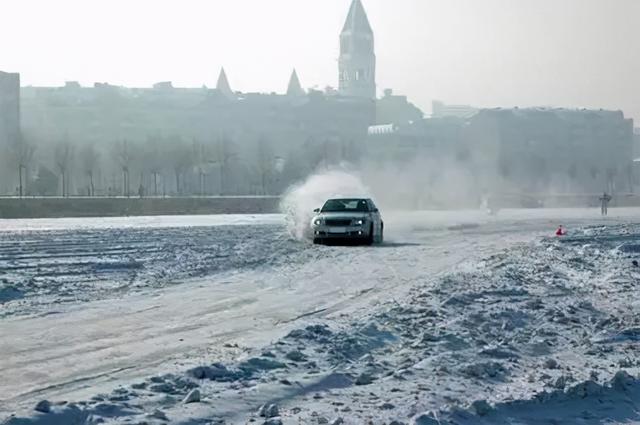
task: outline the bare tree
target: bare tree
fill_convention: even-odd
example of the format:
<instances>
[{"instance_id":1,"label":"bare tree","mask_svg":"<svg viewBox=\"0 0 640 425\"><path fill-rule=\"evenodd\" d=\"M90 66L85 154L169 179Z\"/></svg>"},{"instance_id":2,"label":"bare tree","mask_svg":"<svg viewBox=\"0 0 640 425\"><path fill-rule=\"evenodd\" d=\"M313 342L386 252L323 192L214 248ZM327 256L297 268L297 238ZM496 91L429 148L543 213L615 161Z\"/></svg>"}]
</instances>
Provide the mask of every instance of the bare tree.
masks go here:
<instances>
[{"instance_id":1,"label":"bare tree","mask_svg":"<svg viewBox=\"0 0 640 425\"><path fill-rule=\"evenodd\" d=\"M10 153L18 168L19 186L19 197L22 198L24 194L24 187L23 178L33 158L36 149L35 145L29 143L21 136L16 143L10 148Z\"/></svg>"},{"instance_id":2,"label":"bare tree","mask_svg":"<svg viewBox=\"0 0 640 425\"><path fill-rule=\"evenodd\" d=\"M310 159L302 147L298 147L289 151L286 157L281 162L280 166L282 167L280 173L282 180L277 190L283 190L282 183L287 184L299 180L308 173L307 164Z\"/></svg>"},{"instance_id":3,"label":"bare tree","mask_svg":"<svg viewBox=\"0 0 640 425\"><path fill-rule=\"evenodd\" d=\"M147 137L147 146L145 152L145 160L146 168L153 177L154 193L154 197L159 195L158 183L159 184L158 178L163 173L163 160L161 151L162 147L160 138Z\"/></svg>"},{"instance_id":4,"label":"bare tree","mask_svg":"<svg viewBox=\"0 0 640 425\"><path fill-rule=\"evenodd\" d=\"M127 140L123 140L121 143L117 144L115 152L116 159L122 172L123 178L123 191L125 196L130 197L130 169L133 158L130 145Z\"/></svg>"},{"instance_id":5,"label":"bare tree","mask_svg":"<svg viewBox=\"0 0 640 425\"><path fill-rule=\"evenodd\" d=\"M234 144L231 139L226 136L222 136L218 140L216 148L216 161L219 166L219 177L220 189L219 193L221 196L226 194L228 187L228 182L230 175L230 170L231 160L239 158L235 151Z\"/></svg>"},{"instance_id":6,"label":"bare tree","mask_svg":"<svg viewBox=\"0 0 640 425\"><path fill-rule=\"evenodd\" d=\"M62 179L62 186L61 191L63 197L69 197L69 191L68 184L69 186L68 177L69 171L73 155L73 149L68 142L61 142L55 149L55 162L58 169L61 175Z\"/></svg>"},{"instance_id":7,"label":"bare tree","mask_svg":"<svg viewBox=\"0 0 640 425\"><path fill-rule=\"evenodd\" d=\"M199 177L199 193L201 196L214 194L212 188L208 187L207 181L210 181L210 177L216 167L221 167L221 162L220 157L225 155L220 154L218 144L209 143L207 144L198 142L194 140L193 149L193 155L194 171Z\"/></svg>"},{"instance_id":8,"label":"bare tree","mask_svg":"<svg viewBox=\"0 0 640 425\"><path fill-rule=\"evenodd\" d=\"M262 195L267 195L270 191L270 182L274 169L274 156L270 141L266 137L262 137L258 140L257 153L257 167L259 175Z\"/></svg>"},{"instance_id":9,"label":"bare tree","mask_svg":"<svg viewBox=\"0 0 640 425\"><path fill-rule=\"evenodd\" d=\"M626 174L629 187L629 192L632 193L634 192L634 180L633 167L633 163L628 163L625 167L625 174Z\"/></svg>"},{"instance_id":10,"label":"bare tree","mask_svg":"<svg viewBox=\"0 0 640 425\"><path fill-rule=\"evenodd\" d=\"M171 143L171 148L167 151L169 155L169 160L175 173L176 183L176 191L180 196L184 191L184 173L189 169L193 162L192 152L187 145L185 145L180 138L176 138L174 142Z\"/></svg>"},{"instance_id":11,"label":"bare tree","mask_svg":"<svg viewBox=\"0 0 640 425\"><path fill-rule=\"evenodd\" d=\"M83 167L85 175L89 178L88 187L88 192L89 196L95 196L94 173L97 167L99 158L99 154L98 153L93 145L86 145L82 150L80 154Z\"/></svg>"},{"instance_id":12,"label":"bare tree","mask_svg":"<svg viewBox=\"0 0 640 425\"><path fill-rule=\"evenodd\" d=\"M198 177L198 194L203 197L206 193L206 186L207 176L209 175L213 162L210 146L200 143L194 139L192 145L192 149L194 170Z\"/></svg>"}]
</instances>

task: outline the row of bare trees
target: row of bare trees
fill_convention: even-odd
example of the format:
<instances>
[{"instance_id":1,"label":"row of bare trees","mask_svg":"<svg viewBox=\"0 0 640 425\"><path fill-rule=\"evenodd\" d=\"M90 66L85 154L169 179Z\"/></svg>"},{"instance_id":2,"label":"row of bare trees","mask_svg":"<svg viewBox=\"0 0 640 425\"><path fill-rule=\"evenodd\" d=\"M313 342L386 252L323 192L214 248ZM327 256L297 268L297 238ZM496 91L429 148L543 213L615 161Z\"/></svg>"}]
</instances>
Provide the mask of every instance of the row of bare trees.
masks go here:
<instances>
[{"instance_id":1,"label":"row of bare trees","mask_svg":"<svg viewBox=\"0 0 640 425\"><path fill-rule=\"evenodd\" d=\"M271 140L263 135L250 143L238 143L224 135L208 141L192 140L187 141L180 137L149 136L145 141L119 140L107 146L90 144L64 137L53 143L37 142L24 137L9 147L5 154L4 172L0 172L0 180L5 180L2 194L21 196L188 196L229 195L276 195L285 189L289 184L311 172L320 163L329 161L327 151L343 152L346 147L327 142L320 143L310 140L278 156Z\"/></svg>"},{"instance_id":2,"label":"row of bare trees","mask_svg":"<svg viewBox=\"0 0 640 425\"><path fill-rule=\"evenodd\" d=\"M110 143L94 144L65 135L54 141L45 141L24 135L5 149L0 146L0 195L31 196L198 196L227 195L278 195L292 183L307 176L321 164L335 163L356 157L355 142L310 137L297 143L278 143L266 135L257 136L253 139L236 140L230 136L222 135L205 140L187 139L177 136L149 136L144 140L121 139Z\"/></svg>"}]
</instances>

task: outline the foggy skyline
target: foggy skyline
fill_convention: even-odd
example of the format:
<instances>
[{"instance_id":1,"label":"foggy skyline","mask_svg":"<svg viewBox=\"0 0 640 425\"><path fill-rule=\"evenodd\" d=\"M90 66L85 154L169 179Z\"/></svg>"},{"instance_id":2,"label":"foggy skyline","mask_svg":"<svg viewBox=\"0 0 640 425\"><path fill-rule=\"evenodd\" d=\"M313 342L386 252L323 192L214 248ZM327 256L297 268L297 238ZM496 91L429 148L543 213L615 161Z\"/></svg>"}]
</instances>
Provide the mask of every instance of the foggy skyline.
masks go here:
<instances>
[{"instance_id":1,"label":"foggy skyline","mask_svg":"<svg viewBox=\"0 0 640 425\"><path fill-rule=\"evenodd\" d=\"M176 87L214 86L221 66L225 67L233 90L248 92L284 92L292 68L296 67L303 86L322 89L328 85L337 87L338 36L351 0L278 0L265 3L253 0L124 1L118 0L107 2L68 0L53 2L28 0L3 4L0 16L0 70L22 73L22 85L60 85L72 79L89 86L96 81L128 86L144 87L160 81L172 81ZM637 25L640 3L633 0L515 0L403 0L399 1L363 0L376 37L378 92L390 87L429 112L432 99L483 106L526 106L541 105L621 109L630 117L639 119L640 42Z\"/></svg>"}]
</instances>

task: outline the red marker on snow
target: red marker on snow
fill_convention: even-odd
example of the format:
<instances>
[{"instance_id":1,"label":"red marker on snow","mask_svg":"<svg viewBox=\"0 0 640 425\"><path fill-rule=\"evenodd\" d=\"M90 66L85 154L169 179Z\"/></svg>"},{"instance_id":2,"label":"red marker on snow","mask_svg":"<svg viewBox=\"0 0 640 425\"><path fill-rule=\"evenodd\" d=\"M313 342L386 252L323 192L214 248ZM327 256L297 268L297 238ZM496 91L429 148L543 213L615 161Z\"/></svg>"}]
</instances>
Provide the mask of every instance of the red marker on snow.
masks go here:
<instances>
[{"instance_id":1,"label":"red marker on snow","mask_svg":"<svg viewBox=\"0 0 640 425\"><path fill-rule=\"evenodd\" d=\"M562 225L560 225L556 231L555 234L557 236L562 236L566 235L566 231L564 230Z\"/></svg>"}]
</instances>

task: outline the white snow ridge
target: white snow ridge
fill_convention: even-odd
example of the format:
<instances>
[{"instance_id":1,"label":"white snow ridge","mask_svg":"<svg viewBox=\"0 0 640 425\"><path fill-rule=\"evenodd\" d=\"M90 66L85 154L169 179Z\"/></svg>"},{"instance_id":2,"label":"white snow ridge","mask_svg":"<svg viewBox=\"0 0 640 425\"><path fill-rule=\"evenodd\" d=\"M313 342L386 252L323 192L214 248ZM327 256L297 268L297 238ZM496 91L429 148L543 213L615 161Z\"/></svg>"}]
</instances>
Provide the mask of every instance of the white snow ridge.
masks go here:
<instances>
[{"instance_id":1,"label":"white snow ridge","mask_svg":"<svg viewBox=\"0 0 640 425\"><path fill-rule=\"evenodd\" d=\"M170 361L161 362L147 352L138 361L159 364L139 369L119 359L105 374L114 380L95 379L103 370L86 371L78 387L69 377L54 388L22 387L18 393L0 392L8 407L3 425L42 424L441 424L575 424L640 423L640 317L637 313L640 269L632 264L640 252L640 226L619 220L603 226L572 227L568 238L538 238L537 229L553 230L548 218L526 220L532 231L524 238L506 236L524 223L510 217L466 227L451 223L435 229L404 218L402 222L413 230L390 235L394 242L375 248L316 247L287 239L285 225L264 225L257 230L274 242L266 248L260 242L232 243L231 232L243 236L250 228L210 229L229 247L263 260L257 265L245 260L211 270L198 260L206 253L178 239L185 256L179 272L197 281L167 280L174 284L191 315L169 318L156 329L162 334L179 327L187 352L171 352ZM32 289L28 282L40 277L34 272L15 268L1 279L23 295L19 298L7 297L8 312L0 323L0 332L12 332L16 323L30 326L47 312L42 300L59 298L43 289ZM164 309L163 299L174 300L172 289L155 283L146 289L154 304L124 294L118 302L93 287L95 301L80 300L58 314L69 320L81 308L100 309L106 300L135 305L137 313ZM108 273L145 276L155 262L132 253L126 265ZM24 255L7 237L3 241L4 259L11 255L16 266ZM157 229L149 236L160 242L177 230ZM59 233L69 240L84 240L94 233ZM127 242L104 248L122 257ZM127 360L123 346L104 355ZM97 254L87 252L96 277L105 270L95 267ZM83 292L79 279L67 278L71 289ZM33 316L20 316L18 305L27 305ZM27 368L14 356L11 370ZM214 286L223 304L207 296ZM144 244L147 236L136 235L130 243ZM29 236L33 244L42 243L40 232ZM242 298L232 288L248 282L256 287L241 286ZM128 376L114 369L132 367ZM208 240L203 228L194 235ZM2 365L10 383L14 375ZM233 304L223 296L234 292ZM34 261L50 262L37 254ZM140 336L145 331L130 324ZM223 316L227 322L210 323ZM52 280L59 288L66 284Z\"/></svg>"}]
</instances>

